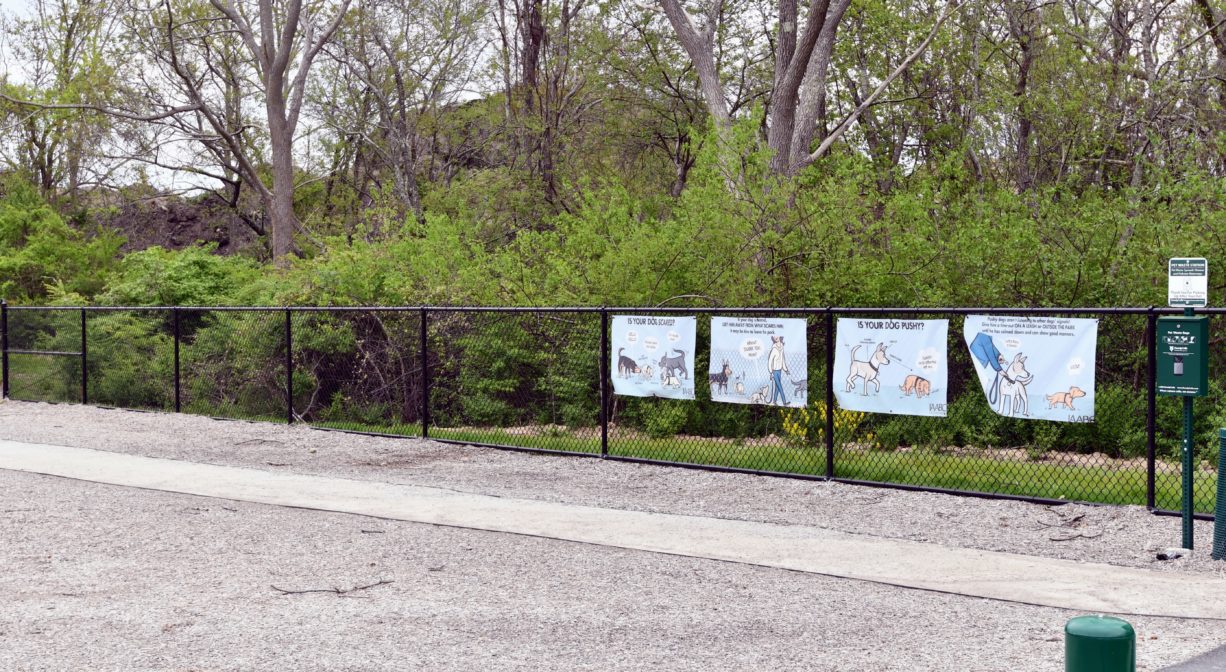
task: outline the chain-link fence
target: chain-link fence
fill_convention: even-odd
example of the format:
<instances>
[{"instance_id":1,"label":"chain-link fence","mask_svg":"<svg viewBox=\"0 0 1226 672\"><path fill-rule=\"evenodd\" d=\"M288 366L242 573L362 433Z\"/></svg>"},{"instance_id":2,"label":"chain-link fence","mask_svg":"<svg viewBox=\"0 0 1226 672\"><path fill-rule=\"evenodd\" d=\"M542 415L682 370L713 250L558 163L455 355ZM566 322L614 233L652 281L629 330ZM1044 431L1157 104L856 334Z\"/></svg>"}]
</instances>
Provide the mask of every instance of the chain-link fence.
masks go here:
<instances>
[{"instance_id":1,"label":"chain-link fence","mask_svg":"<svg viewBox=\"0 0 1226 672\"><path fill-rule=\"evenodd\" d=\"M696 322L696 342L699 346L693 374L695 397L694 401L614 396L610 400L608 454L618 457L680 464L825 478L828 474L828 446L824 439L824 373L827 330L825 315L783 310L771 313L770 317L799 319L805 322L806 348L790 347L783 352L789 374L781 379L784 395L795 402L804 400L805 408L783 408L762 404L727 403L730 399L758 397L762 401L769 399L770 390L762 387L739 358L722 352L703 352L702 344L710 343L713 313L700 314ZM719 310L717 317L732 320L764 316L758 311ZM715 357L723 380L710 385L710 358ZM673 312L638 310L637 315L677 315Z\"/></svg>"},{"instance_id":2,"label":"chain-link fence","mask_svg":"<svg viewBox=\"0 0 1226 672\"><path fill-rule=\"evenodd\" d=\"M1095 422L1082 424L1005 417L992 409L982 391L964 335L964 315L909 313L908 319L949 319L947 412L944 417L871 414L836 410L836 475L847 480L887 483L1045 499L1137 504L1147 503L1148 454L1146 414L1148 391L1146 315L1107 313L1087 316L1098 319L1095 391Z\"/></svg>"},{"instance_id":3,"label":"chain-link fence","mask_svg":"<svg viewBox=\"0 0 1226 672\"><path fill-rule=\"evenodd\" d=\"M5 394L12 398L52 402L88 402L87 380L82 376L86 344L82 338L85 313L79 310L59 309L23 310L9 307L5 311L0 337L3 341L3 375Z\"/></svg>"},{"instance_id":4,"label":"chain-link fence","mask_svg":"<svg viewBox=\"0 0 1226 672\"><path fill-rule=\"evenodd\" d=\"M1180 508L1182 400L1154 396L1156 317L1175 311L1148 309L718 309L416 307L390 308L146 308L5 306L0 326L4 395L15 399L187 412L222 418L306 423L318 428L617 459L1039 500L1141 504L1164 512ZM970 314L1072 315L1098 319L1094 423L1063 423L1003 417L992 410L980 389L963 334L963 320ZM881 316L949 320L947 405L945 417L890 415L847 410L835 403L834 386L845 384L848 371L834 371L836 319ZM610 352L610 318L614 313L644 316L698 315L692 401L613 395L616 355ZM793 407L726 403L733 390L744 397L747 378L725 355L710 352L711 317L732 318L763 316L804 319L807 346L787 349L790 376L780 382ZM1196 401L1194 501L1196 511L1209 515L1215 506L1217 428L1226 425L1223 310L1206 310L1211 317L1210 395ZM724 362L718 378L707 384L710 358Z\"/></svg>"}]
</instances>

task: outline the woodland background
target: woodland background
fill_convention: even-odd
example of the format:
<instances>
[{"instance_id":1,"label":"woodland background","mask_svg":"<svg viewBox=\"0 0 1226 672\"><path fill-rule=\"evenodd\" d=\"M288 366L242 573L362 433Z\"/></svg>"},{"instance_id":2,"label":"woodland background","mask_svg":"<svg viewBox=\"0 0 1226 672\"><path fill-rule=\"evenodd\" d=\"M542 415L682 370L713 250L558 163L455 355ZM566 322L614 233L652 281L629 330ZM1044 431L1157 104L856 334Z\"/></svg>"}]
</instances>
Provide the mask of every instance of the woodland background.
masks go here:
<instances>
[{"instance_id":1,"label":"woodland background","mask_svg":"<svg viewBox=\"0 0 1226 672\"><path fill-rule=\"evenodd\" d=\"M224 304L803 305L1163 305L1168 256L1208 256L1211 268L1226 269L1226 6L1219 0L831 0L662 0L29 0L24 10L4 16L0 92L0 293L12 303Z\"/></svg>"}]
</instances>

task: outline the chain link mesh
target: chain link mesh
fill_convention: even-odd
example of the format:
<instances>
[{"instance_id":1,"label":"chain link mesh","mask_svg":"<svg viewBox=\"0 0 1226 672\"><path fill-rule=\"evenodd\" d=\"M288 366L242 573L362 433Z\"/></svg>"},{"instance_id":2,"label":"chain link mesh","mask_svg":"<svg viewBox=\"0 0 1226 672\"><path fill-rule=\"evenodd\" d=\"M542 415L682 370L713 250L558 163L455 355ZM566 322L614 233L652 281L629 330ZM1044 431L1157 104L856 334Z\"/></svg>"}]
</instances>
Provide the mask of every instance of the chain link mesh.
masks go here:
<instances>
[{"instance_id":1,"label":"chain link mesh","mask_svg":"<svg viewBox=\"0 0 1226 672\"><path fill-rule=\"evenodd\" d=\"M122 310L118 311L94 311L87 314L88 390L90 403L104 406L148 410L174 411L174 356L173 313L167 310Z\"/></svg>"},{"instance_id":2,"label":"chain link mesh","mask_svg":"<svg viewBox=\"0 0 1226 672\"><path fill-rule=\"evenodd\" d=\"M610 369L600 309L549 310L451 309L295 309L286 309L178 309L182 411L218 417L286 422L292 397L293 419L321 428L406 436L428 435L444 441L599 455L602 449L601 370ZM828 384L843 384L847 372L827 371L835 317L821 310L772 312L769 317L805 319L806 349L789 348L791 371L807 363L807 374L785 380L788 395L805 400L803 408L723 403L730 391L709 383L711 317L761 316L733 311L692 311L698 315L693 401L616 396L606 375L607 452L616 458L1044 499L1143 505L1147 500L1150 314L1099 313L1094 423L1079 424L1005 418L992 411L980 389L962 333L964 316L950 313L907 314L907 319L949 319L948 415L928 417L862 413L828 405ZM175 404L174 311L167 309L119 309L86 312L89 402L115 407L172 410ZM81 311L9 307L10 397L21 400L79 402L82 394ZM1211 395L1196 401L1195 510L1211 514L1216 502L1217 428L1226 426L1226 350L1211 347ZM1154 504L1160 510L1180 508L1181 399L1157 397L1154 416ZM1211 344L1221 344L1226 316L1212 315ZM734 389L747 383L743 372L733 370L724 383ZM286 380L287 339L292 342L293 381ZM678 315L675 311L642 310L637 315Z\"/></svg>"},{"instance_id":3,"label":"chain link mesh","mask_svg":"<svg viewBox=\"0 0 1226 672\"><path fill-rule=\"evenodd\" d=\"M806 319L806 349L788 348L786 352L790 371L807 371L804 377L787 377L783 382L786 394L806 400L805 408L729 403L720 399L756 394L767 397L767 392L745 388L752 378L731 363L727 391L710 384L710 352L711 315L699 315L697 326L694 383L696 397L694 401L620 396L610 397L609 455L621 457L764 472L822 476L826 469L824 430L824 361L825 328L823 316L779 312L771 317ZM728 311L718 313L720 317L734 318L758 316ZM637 311L637 315L653 315L652 311Z\"/></svg>"},{"instance_id":4,"label":"chain link mesh","mask_svg":"<svg viewBox=\"0 0 1226 672\"><path fill-rule=\"evenodd\" d=\"M8 307L10 398L18 400L53 402L81 402L81 346L80 313L75 310L38 310ZM73 353L69 354L30 354L31 350L41 353Z\"/></svg>"},{"instance_id":5,"label":"chain link mesh","mask_svg":"<svg viewBox=\"0 0 1226 672\"><path fill-rule=\"evenodd\" d=\"M847 479L1046 499L1143 505L1146 495L1146 317L1142 315L1107 315L1099 316L1095 423L1080 424L1004 417L993 411L980 387L963 333L964 317L935 314L907 316L911 319L949 319L947 416L943 417L897 416L836 410L836 477Z\"/></svg>"},{"instance_id":6,"label":"chain link mesh","mask_svg":"<svg viewBox=\"0 0 1226 672\"><path fill-rule=\"evenodd\" d=\"M293 313L294 385L294 412L296 418L321 428L405 436L419 436L421 432L423 381L420 353L420 313L416 311L377 311L312 312Z\"/></svg>"},{"instance_id":7,"label":"chain link mesh","mask_svg":"<svg viewBox=\"0 0 1226 672\"><path fill-rule=\"evenodd\" d=\"M287 416L285 350L285 315L283 310L233 310L184 309L180 311L182 408L185 412L221 418L285 422Z\"/></svg>"},{"instance_id":8,"label":"chain link mesh","mask_svg":"<svg viewBox=\"0 0 1226 672\"><path fill-rule=\"evenodd\" d=\"M429 437L473 443L592 454L600 452L599 402L600 358L600 313L591 311L557 312L429 311L427 322L430 390Z\"/></svg>"}]
</instances>

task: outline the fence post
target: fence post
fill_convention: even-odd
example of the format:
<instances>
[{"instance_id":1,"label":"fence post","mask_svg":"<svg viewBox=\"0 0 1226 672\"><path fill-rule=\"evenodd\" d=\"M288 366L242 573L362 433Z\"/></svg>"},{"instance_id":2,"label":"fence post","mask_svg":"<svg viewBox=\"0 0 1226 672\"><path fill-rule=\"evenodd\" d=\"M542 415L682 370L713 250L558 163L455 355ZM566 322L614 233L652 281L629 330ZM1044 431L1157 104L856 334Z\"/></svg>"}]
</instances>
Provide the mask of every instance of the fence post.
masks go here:
<instances>
[{"instance_id":1,"label":"fence post","mask_svg":"<svg viewBox=\"0 0 1226 672\"><path fill-rule=\"evenodd\" d=\"M1148 350L1147 357L1147 400L1146 423L1147 458L1147 475L1146 506L1151 511L1156 508L1156 355L1156 317L1153 306L1149 306L1147 317L1147 329L1146 342Z\"/></svg>"},{"instance_id":2,"label":"fence post","mask_svg":"<svg viewBox=\"0 0 1226 672\"><path fill-rule=\"evenodd\" d=\"M9 356L8 352L9 348L8 335L8 308L6 300L0 299L0 387L2 387L2 394L4 399L10 398L9 373Z\"/></svg>"},{"instance_id":3,"label":"fence post","mask_svg":"<svg viewBox=\"0 0 1226 672\"><path fill-rule=\"evenodd\" d=\"M174 351L174 409L176 413L181 412L181 379L180 356L181 329L180 322L180 311L177 306L172 308L173 339Z\"/></svg>"},{"instance_id":4,"label":"fence post","mask_svg":"<svg viewBox=\"0 0 1226 672\"><path fill-rule=\"evenodd\" d=\"M608 428L609 424L608 411L608 386L609 368L608 315L607 308L602 306L600 311L601 317L600 346L600 412L601 434L601 458L608 457Z\"/></svg>"},{"instance_id":5,"label":"fence post","mask_svg":"<svg viewBox=\"0 0 1226 672\"><path fill-rule=\"evenodd\" d=\"M1218 471L1214 525L1214 532L1211 556L1214 560L1226 560L1226 428L1219 428L1219 448Z\"/></svg>"},{"instance_id":6,"label":"fence post","mask_svg":"<svg viewBox=\"0 0 1226 672\"><path fill-rule=\"evenodd\" d=\"M82 369L81 386L81 404L88 404L88 361L86 311L83 306L80 311L81 351L81 365Z\"/></svg>"},{"instance_id":7,"label":"fence post","mask_svg":"<svg viewBox=\"0 0 1226 672\"><path fill-rule=\"evenodd\" d=\"M428 357L428 310L423 306L420 310L420 360L422 372L421 427L422 425L421 435L423 439L428 438L428 429L430 421L429 412L429 380Z\"/></svg>"},{"instance_id":8,"label":"fence post","mask_svg":"<svg viewBox=\"0 0 1226 672\"><path fill-rule=\"evenodd\" d=\"M286 353L285 356L286 378L287 412L287 424L293 424L294 420L293 403L293 357L292 350L293 346L292 335L292 310L287 307L284 311L284 315L285 321L284 325Z\"/></svg>"},{"instance_id":9,"label":"fence post","mask_svg":"<svg viewBox=\"0 0 1226 672\"><path fill-rule=\"evenodd\" d=\"M834 390L834 377L835 335L833 311L832 307L827 307L825 312L826 346L825 350L826 360L825 420L826 478L835 478L834 433L835 429Z\"/></svg>"}]
</instances>

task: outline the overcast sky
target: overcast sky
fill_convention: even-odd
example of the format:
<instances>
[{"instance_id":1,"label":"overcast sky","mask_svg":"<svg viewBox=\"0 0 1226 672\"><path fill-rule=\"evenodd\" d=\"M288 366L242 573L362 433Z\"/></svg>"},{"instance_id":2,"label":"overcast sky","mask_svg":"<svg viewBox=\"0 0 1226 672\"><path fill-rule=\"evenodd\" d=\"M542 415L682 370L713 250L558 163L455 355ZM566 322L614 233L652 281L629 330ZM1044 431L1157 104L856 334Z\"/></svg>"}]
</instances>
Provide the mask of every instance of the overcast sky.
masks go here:
<instances>
[{"instance_id":1,"label":"overcast sky","mask_svg":"<svg viewBox=\"0 0 1226 672\"><path fill-rule=\"evenodd\" d=\"M11 14L18 13L25 14L28 3L28 0L0 0L0 10L7 14Z\"/></svg>"}]
</instances>

